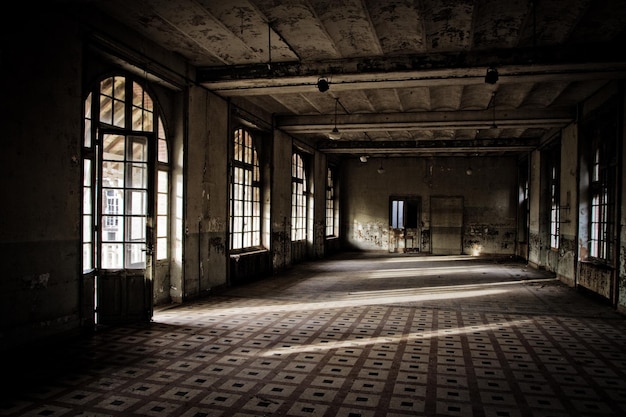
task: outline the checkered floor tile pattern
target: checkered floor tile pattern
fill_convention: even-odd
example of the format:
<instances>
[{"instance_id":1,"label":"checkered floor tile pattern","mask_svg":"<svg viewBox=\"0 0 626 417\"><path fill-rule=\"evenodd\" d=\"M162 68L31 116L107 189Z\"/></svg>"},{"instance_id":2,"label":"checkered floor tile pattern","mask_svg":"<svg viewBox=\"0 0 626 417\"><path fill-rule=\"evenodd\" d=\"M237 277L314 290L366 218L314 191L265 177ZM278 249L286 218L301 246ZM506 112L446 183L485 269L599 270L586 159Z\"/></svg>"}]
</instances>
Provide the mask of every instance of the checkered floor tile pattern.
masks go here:
<instances>
[{"instance_id":1,"label":"checkered floor tile pattern","mask_svg":"<svg viewBox=\"0 0 626 417\"><path fill-rule=\"evenodd\" d=\"M300 265L285 274L235 288L193 303L158 309L152 323L103 329L88 337L33 349L21 358L3 358L10 366L0 404L0 416L149 416L153 417L264 416L342 417L455 416L505 417L626 416L626 319L607 306L559 283L549 274L512 261L418 256L345 256L335 259Z\"/></svg>"}]
</instances>

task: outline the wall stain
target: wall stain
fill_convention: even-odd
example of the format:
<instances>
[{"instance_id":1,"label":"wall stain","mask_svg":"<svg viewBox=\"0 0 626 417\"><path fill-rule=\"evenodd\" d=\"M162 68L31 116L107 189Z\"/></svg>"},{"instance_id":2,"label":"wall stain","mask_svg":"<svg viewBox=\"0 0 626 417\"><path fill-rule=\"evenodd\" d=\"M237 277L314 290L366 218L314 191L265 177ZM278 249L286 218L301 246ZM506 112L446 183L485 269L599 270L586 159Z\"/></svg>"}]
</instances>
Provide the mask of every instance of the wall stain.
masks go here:
<instances>
[{"instance_id":1,"label":"wall stain","mask_svg":"<svg viewBox=\"0 0 626 417\"><path fill-rule=\"evenodd\" d=\"M210 247L215 249L217 253L224 254L225 252L225 246L221 237L214 237L210 239L209 244Z\"/></svg>"}]
</instances>

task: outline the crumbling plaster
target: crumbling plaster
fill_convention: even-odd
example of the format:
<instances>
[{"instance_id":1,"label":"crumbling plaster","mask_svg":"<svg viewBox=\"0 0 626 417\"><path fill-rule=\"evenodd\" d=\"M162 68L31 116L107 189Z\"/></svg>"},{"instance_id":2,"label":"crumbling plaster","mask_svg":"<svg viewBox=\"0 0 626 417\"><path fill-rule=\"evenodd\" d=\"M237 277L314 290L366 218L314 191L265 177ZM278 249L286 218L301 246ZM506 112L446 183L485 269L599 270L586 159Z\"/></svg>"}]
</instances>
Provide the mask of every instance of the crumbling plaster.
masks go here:
<instances>
[{"instance_id":1,"label":"crumbling plaster","mask_svg":"<svg viewBox=\"0 0 626 417\"><path fill-rule=\"evenodd\" d=\"M362 250L389 251L389 196L417 196L421 198L422 204L420 223L424 235L420 240L420 252L429 251L430 208L429 199L433 196L464 196L463 253L472 254L475 248L481 253L500 254L515 254L516 198L512 193L516 188L516 160L505 161L487 157L476 159L453 157L433 158L396 158L382 161L385 172L381 175L377 171L381 161L371 158L364 164L357 159L345 161L343 181L345 239L351 247ZM469 165L473 168L470 176L466 172Z\"/></svg>"}]
</instances>

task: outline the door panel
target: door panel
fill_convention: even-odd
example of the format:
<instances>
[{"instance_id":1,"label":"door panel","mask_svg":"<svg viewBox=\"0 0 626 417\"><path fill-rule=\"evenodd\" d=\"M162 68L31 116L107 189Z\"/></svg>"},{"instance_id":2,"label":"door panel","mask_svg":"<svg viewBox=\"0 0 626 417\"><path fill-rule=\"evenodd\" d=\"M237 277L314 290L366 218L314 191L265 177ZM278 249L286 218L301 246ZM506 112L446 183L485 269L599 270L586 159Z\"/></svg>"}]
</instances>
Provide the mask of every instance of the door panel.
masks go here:
<instances>
[{"instance_id":1,"label":"door panel","mask_svg":"<svg viewBox=\"0 0 626 417\"><path fill-rule=\"evenodd\" d=\"M154 208L154 172L153 158L154 138L148 135L124 134L103 132L100 137L100 152L99 191L100 201L98 207L98 269L96 286L97 318L98 324L115 324L140 321L148 321L152 315L152 224Z\"/></svg>"},{"instance_id":2,"label":"door panel","mask_svg":"<svg viewBox=\"0 0 626 417\"><path fill-rule=\"evenodd\" d=\"M431 248L432 254L439 255L448 255L452 254L457 255L462 253L463 202L463 197L431 197Z\"/></svg>"}]
</instances>

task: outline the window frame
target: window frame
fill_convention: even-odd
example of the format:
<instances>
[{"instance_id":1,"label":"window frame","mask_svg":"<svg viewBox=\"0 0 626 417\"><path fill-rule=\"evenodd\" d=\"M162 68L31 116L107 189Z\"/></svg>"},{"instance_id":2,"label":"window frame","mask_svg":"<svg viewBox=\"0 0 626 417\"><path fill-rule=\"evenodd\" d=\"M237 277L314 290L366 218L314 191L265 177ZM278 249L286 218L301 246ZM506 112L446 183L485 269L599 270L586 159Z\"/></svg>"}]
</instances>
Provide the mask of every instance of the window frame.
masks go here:
<instances>
[{"instance_id":1,"label":"window frame","mask_svg":"<svg viewBox=\"0 0 626 417\"><path fill-rule=\"evenodd\" d=\"M307 161L304 153L294 148L292 155L292 172L291 181L292 189L291 206L292 210L291 221L291 242L307 241L308 236L308 207L309 193L308 188Z\"/></svg>"},{"instance_id":2,"label":"window frame","mask_svg":"<svg viewBox=\"0 0 626 417\"><path fill-rule=\"evenodd\" d=\"M262 242L262 232L263 207L261 199L263 186L259 153L259 134L243 127L237 127L233 131L230 143L231 149L229 197L229 247L231 252L238 253L263 249ZM241 143L236 143L239 137L243 138ZM240 215L236 215L238 211L243 211ZM240 237L240 244L235 240ZM244 142L249 141L249 146Z\"/></svg>"},{"instance_id":3,"label":"window frame","mask_svg":"<svg viewBox=\"0 0 626 417\"><path fill-rule=\"evenodd\" d=\"M559 149L557 146L556 149L550 152L548 172L549 178L549 214L550 212L549 221L550 248L557 251L560 247L560 224L561 220L560 209L560 166Z\"/></svg>"},{"instance_id":4,"label":"window frame","mask_svg":"<svg viewBox=\"0 0 626 417\"><path fill-rule=\"evenodd\" d=\"M168 262L170 257L170 215L171 187L170 148L166 132L165 121L154 94L145 81L128 74L116 73L104 76L98 79L86 94L83 104L83 136L82 151L83 203L81 208L83 237L82 242L83 249L82 266L83 273L89 273L97 268L98 251L96 234L97 214L101 196L96 194L104 188L96 183L100 163L97 150L100 145L98 137L101 131L118 132L122 134L143 133L155 136L155 153L149 164L156 176L159 171L167 173L167 183L162 195L166 196L162 204L166 209L159 222L158 207L155 207L154 240L153 258L155 262ZM156 198L159 187L157 176L154 192ZM165 239L165 243L158 244L158 238ZM119 83L124 88L116 88Z\"/></svg>"},{"instance_id":5,"label":"window frame","mask_svg":"<svg viewBox=\"0 0 626 417\"><path fill-rule=\"evenodd\" d=\"M610 140L603 140L606 134L602 128L597 130L591 142L589 180L589 250L589 259L599 263L610 264L614 259L615 244L613 240L615 236L615 223L616 195L615 184L617 172L616 165L611 163L611 158L615 156L615 144Z\"/></svg>"},{"instance_id":6,"label":"window frame","mask_svg":"<svg viewBox=\"0 0 626 417\"><path fill-rule=\"evenodd\" d=\"M326 238L338 237L336 218L337 220L336 181L336 168L331 166L327 166L325 204L325 221L326 219L325 232Z\"/></svg>"}]
</instances>

